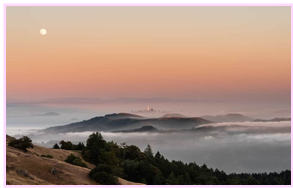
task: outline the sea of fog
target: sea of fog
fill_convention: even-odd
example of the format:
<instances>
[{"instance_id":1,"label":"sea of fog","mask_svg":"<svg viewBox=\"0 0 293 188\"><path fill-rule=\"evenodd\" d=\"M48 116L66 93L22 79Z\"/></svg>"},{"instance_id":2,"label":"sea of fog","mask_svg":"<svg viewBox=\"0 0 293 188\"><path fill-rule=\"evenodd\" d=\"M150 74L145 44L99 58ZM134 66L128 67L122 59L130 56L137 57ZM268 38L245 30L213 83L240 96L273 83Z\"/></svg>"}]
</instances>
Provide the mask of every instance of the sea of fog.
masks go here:
<instances>
[{"instance_id":1,"label":"sea of fog","mask_svg":"<svg viewBox=\"0 0 293 188\"><path fill-rule=\"evenodd\" d=\"M101 132L104 139L108 141L113 141L119 144L125 142L129 145L136 145L143 151L148 144L150 144L155 154L158 151L169 160L180 160L184 162L195 162L199 165L207 164L208 167L217 168L228 173L236 172L237 173L246 172L250 173L257 172L279 172L287 169L291 169L291 137L290 128L286 133L285 131L269 134L247 134L242 132L244 124L253 129L256 127L271 127L288 128L292 125L290 121L284 122L270 122L266 123L260 122L237 122L231 123L231 128L226 131L217 131L206 133L196 133L192 132L178 133L123 133ZM92 132L76 132L72 133L66 133L50 135L32 136L33 141L46 147L51 147L59 140L68 140L76 143L80 141L86 143L86 140ZM222 124L213 124L213 126L219 126ZM237 124L242 126L239 128L235 127Z\"/></svg>"},{"instance_id":2,"label":"sea of fog","mask_svg":"<svg viewBox=\"0 0 293 188\"><path fill-rule=\"evenodd\" d=\"M6 130L7 135L26 134L29 132L32 132L49 127L61 125L66 125L74 122L81 121L85 119L89 119L93 117L92 115L88 114L75 114L69 113L71 114L63 114L60 116L35 116L31 117L27 116L21 117L6 117L6 126L7 124ZM100 114L103 115L105 114Z\"/></svg>"},{"instance_id":3,"label":"sea of fog","mask_svg":"<svg viewBox=\"0 0 293 188\"><path fill-rule=\"evenodd\" d=\"M137 145L142 151L150 143L154 153L158 151L169 160L180 160L184 162L195 162L199 165L207 164L208 167L217 168L228 173L237 172L237 173L246 172L279 172L287 169L291 169L291 122L250 122L238 123L240 122L212 124L213 127L235 125L227 131L217 131L201 134L192 132L164 134L162 133L119 133L101 132L104 139L108 141L113 141L119 144L125 142L129 145ZM26 134L34 134L37 130L53 126L63 125L111 113L110 107L106 108L88 108L84 109L80 108L35 106L7 106L6 131L10 136ZM54 140L65 140L75 142L86 142L88 137L92 132L71 133L35 136L32 137L33 142L48 147L52 147L54 142L48 142ZM288 128L281 131L263 133L260 131L253 133L253 131L244 131L243 126L249 127L252 130L257 127L264 127ZM32 114L48 112L57 112L61 116L31 116ZM128 107L128 112L132 109L136 110L141 107ZM202 111L200 115L205 115L207 111ZM121 112L120 108L113 112ZM214 111L213 115L218 112ZM275 117L272 115L269 118ZM256 115L253 117L260 117ZM228 112L227 109L224 113Z\"/></svg>"}]
</instances>

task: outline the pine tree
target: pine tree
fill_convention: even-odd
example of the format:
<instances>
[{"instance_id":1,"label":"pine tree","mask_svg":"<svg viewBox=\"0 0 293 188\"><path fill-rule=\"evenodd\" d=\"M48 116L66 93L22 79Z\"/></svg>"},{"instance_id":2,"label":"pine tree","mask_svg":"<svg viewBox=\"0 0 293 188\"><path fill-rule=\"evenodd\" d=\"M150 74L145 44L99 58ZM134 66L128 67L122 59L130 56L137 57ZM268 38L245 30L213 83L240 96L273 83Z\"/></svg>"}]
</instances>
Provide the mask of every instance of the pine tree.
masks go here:
<instances>
[{"instance_id":1,"label":"pine tree","mask_svg":"<svg viewBox=\"0 0 293 188\"><path fill-rule=\"evenodd\" d=\"M153 154L151 146L148 144L145 150L144 151L144 152L147 156L148 157L150 158L153 157Z\"/></svg>"},{"instance_id":2,"label":"pine tree","mask_svg":"<svg viewBox=\"0 0 293 188\"><path fill-rule=\"evenodd\" d=\"M159 151L155 154L155 160L158 161L161 159L161 155Z\"/></svg>"}]
</instances>

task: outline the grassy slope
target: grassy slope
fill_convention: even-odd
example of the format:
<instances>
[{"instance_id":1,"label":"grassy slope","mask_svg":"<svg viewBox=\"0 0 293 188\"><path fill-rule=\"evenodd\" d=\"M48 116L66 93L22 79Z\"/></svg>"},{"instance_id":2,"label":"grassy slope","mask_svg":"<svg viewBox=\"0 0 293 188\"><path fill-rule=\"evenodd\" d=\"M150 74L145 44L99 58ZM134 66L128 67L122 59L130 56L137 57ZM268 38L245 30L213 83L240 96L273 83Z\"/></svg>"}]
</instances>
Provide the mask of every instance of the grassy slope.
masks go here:
<instances>
[{"instance_id":1,"label":"grassy slope","mask_svg":"<svg viewBox=\"0 0 293 188\"><path fill-rule=\"evenodd\" d=\"M81 153L76 151L72 151L59 149L60 150L46 148L34 145L34 148L28 150L28 152L24 152L13 147L7 146L6 151L6 183L14 185L47 185L51 184L58 185L94 185L98 183L90 179L88 175L90 170L96 166L83 160L87 165L90 169L76 166L69 164L64 162L68 155L72 153L82 158ZM27 170L33 180L28 177L16 173L17 169ZM119 178L119 183L123 185L133 185L138 184ZM55 158L50 159L50 158L39 157L42 155L51 155ZM56 175L52 175L50 171L52 167L56 169ZM6 145L13 138L7 135L6 140Z\"/></svg>"}]
</instances>

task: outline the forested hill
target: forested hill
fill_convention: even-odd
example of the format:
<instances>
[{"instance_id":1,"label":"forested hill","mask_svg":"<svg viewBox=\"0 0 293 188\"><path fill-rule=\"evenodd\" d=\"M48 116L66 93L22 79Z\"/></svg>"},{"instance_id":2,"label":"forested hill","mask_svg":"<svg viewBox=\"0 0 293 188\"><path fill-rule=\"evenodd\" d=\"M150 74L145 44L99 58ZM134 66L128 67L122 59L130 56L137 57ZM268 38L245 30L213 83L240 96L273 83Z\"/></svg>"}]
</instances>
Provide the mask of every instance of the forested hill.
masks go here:
<instances>
[{"instance_id":1,"label":"forested hill","mask_svg":"<svg viewBox=\"0 0 293 188\"><path fill-rule=\"evenodd\" d=\"M259 185L291 185L291 170L286 170L281 172L261 173L253 173L227 174L221 170L209 168L206 164L200 166L194 162L188 164L180 161L170 161L158 152L153 154L151 146L147 145L146 149L143 152L136 146L123 143L119 145L113 142L108 142L104 140L101 134L97 132L90 135L85 146L81 143L75 145L68 141L62 140L59 144L55 144L52 149L44 148L32 145L32 140L25 136L19 139L13 139L7 136L7 151L8 157L6 162L8 182L12 184L19 182L22 184L46 184L49 182L53 184L106 184L110 185L119 184L136 184L134 182L151 185Z\"/></svg>"},{"instance_id":2,"label":"forested hill","mask_svg":"<svg viewBox=\"0 0 293 188\"><path fill-rule=\"evenodd\" d=\"M99 131L113 131L124 130L137 129L144 126L149 125L154 126L158 129L189 129L195 127L199 125L212 123L213 122L197 117L182 118L180 117L173 117L151 118L147 118L139 116L132 114L121 113L117 114L113 114L97 117L79 122L69 124L69 125L60 126L52 127L45 129L44 130L45 133L58 133L75 132L94 131L92 132Z\"/></svg>"}]
</instances>

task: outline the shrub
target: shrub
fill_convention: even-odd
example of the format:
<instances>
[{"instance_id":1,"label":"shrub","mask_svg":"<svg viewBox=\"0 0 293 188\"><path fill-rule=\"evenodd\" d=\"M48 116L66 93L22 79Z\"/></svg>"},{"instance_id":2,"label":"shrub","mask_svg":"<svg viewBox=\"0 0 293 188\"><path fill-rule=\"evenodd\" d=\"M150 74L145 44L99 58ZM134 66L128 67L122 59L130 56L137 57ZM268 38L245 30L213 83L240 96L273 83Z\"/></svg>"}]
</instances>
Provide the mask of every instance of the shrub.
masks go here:
<instances>
[{"instance_id":1,"label":"shrub","mask_svg":"<svg viewBox=\"0 0 293 188\"><path fill-rule=\"evenodd\" d=\"M83 167L87 167L87 165L83 162L82 161L79 157L78 157L74 159L72 163L74 165Z\"/></svg>"},{"instance_id":2,"label":"shrub","mask_svg":"<svg viewBox=\"0 0 293 188\"><path fill-rule=\"evenodd\" d=\"M118 185L118 178L113 175L113 173L112 169L109 165L101 164L100 164L92 170L91 171L89 174L90 178L103 185Z\"/></svg>"},{"instance_id":3,"label":"shrub","mask_svg":"<svg viewBox=\"0 0 293 188\"><path fill-rule=\"evenodd\" d=\"M23 137L19 139L15 139L10 142L9 143L8 145L15 148L20 149L26 152L27 150L27 148L33 148L32 140L28 137L27 136L23 136Z\"/></svg>"},{"instance_id":4,"label":"shrub","mask_svg":"<svg viewBox=\"0 0 293 188\"><path fill-rule=\"evenodd\" d=\"M52 158L54 157L51 155L41 155L41 157Z\"/></svg>"},{"instance_id":5,"label":"shrub","mask_svg":"<svg viewBox=\"0 0 293 188\"><path fill-rule=\"evenodd\" d=\"M65 158L65 162L69 163L70 164L77 165L75 166L87 167L87 166L84 162L83 163L81 159L73 154L70 154L67 158L66 160Z\"/></svg>"}]
</instances>

